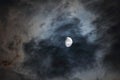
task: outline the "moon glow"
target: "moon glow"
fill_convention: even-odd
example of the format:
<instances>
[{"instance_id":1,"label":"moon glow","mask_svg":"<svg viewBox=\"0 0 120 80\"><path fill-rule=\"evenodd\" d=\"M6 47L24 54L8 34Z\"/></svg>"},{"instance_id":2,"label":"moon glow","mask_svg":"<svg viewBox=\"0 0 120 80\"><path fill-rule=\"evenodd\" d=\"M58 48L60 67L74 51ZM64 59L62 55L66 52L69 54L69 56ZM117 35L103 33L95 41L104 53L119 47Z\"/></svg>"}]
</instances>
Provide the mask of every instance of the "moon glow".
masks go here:
<instances>
[{"instance_id":1,"label":"moon glow","mask_svg":"<svg viewBox=\"0 0 120 80\"><path fill-rule=\"evenodd\" d=\"M71 47L73 43L73 41L71 37L66 37L65 44L66 47Z\"/></svg>"}]
</instances>

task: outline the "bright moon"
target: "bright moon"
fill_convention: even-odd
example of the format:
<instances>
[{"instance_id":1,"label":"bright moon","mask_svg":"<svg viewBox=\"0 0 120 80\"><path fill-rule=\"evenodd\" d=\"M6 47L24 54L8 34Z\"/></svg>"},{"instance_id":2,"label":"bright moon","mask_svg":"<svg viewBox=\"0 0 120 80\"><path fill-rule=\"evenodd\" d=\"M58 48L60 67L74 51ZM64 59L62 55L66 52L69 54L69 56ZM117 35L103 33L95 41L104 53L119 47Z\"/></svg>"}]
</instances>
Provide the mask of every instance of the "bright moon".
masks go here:
<instances>
[{"instance_id":1,"label":"bright moon","mask_svg":"<svg viewBox=\"0 0 120 80\"><path fill-rule=\"evenodd\" d=\"M66 47L71 47L73 43L72 38L68 37L66 37L65 43Z\"/></svg>"}]
</instances>

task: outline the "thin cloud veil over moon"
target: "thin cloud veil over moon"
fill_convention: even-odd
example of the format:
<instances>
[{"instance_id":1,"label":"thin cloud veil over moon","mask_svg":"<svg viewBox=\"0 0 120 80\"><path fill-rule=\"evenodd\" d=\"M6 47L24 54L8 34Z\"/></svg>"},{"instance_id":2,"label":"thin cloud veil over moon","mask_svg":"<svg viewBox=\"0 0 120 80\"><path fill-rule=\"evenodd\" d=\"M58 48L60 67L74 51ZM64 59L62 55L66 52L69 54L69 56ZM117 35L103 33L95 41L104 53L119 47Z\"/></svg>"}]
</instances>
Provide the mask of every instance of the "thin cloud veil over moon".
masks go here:
<instances>
[{"instance_id":1,"label":"thin cloud veil over moon","mask_svg":"<svg viewBox=\"0 0 120 80\"><path fill-rule=\"evenodd\" d=\"M120 80L120 30L120 1L118 0L108 0L110 1L104 0L0 0L0 80Z\"/></svg>"}]
</instances>

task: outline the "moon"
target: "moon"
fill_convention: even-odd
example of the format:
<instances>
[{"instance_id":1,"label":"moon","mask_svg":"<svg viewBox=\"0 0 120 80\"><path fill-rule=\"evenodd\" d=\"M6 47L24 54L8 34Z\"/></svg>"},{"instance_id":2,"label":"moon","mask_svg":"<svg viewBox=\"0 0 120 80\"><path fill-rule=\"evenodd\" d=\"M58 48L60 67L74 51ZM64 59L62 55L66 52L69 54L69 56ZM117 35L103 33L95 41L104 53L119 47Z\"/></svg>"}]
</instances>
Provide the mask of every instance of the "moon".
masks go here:
<instances>
[{"instance_id":1,"label":"moon","mask_svg":"<svg viewBox=\"0 0 120 80\"><path fill-rule=\"evenodd\" d=\"M66 37L65 44L66 47L71 47L73 43L73 41L71 37Z\"/></svg>"}]
</instances>

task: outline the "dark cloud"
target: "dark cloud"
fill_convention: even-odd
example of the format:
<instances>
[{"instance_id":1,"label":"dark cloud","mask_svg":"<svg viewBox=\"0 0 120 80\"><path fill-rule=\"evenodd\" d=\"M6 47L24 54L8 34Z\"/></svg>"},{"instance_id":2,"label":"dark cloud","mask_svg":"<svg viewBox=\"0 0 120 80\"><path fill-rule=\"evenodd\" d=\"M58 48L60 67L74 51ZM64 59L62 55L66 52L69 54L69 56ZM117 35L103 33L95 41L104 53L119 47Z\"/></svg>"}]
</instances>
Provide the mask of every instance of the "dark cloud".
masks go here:
<instances>
[{"instance_id":1,"label":"dark cloud","mask_svg":"<svg viewBox=\"0 0 120 80\"><path fill-rule=\"evenodd\" d=\"M96 49L96 45L90 44L86 42L85 38L74 38L74 42L72 46L69 48L65 47L64 41L65 37L59 37L59 35L56 37L53 38L58 38L53 41L53 42L49 39L43 40L37 43L36 44L34 40L32 40L29 42L24 44L24 50L28 57L30 58L23 64L27 67L31 67L30 68L37 72L39 72L39 75L42 75L46 77L51 77L64 76L67 72L67 74L71 72L73 68L75 68L80 67L80 71L81 70L87 69L88 64L89 66L89 68L93 66L92 63L94 63L95 58L94 57ZM49 65L51 66L45 65L43 70L42 66L43 62L48 58L49 55L52 59L51 62L47 64L51 64ZM48 69L44 68L47 67L48 67ZM63 34L62 32L61 34ZM56 40L58 41L55 41Z\"/></svg>"},{"instance_id":2,"label":"dark cloud","mask_svg":"<svg viewBox=\"0 0 120 80\"><path fill-rule=\"evenodd\" d=\"M0 69L0 79L5 80L28 80L24 78L23 75L17 73L13 71L8 69L8 70L1 68Z\"/></svg>"}]
</instances>

